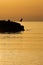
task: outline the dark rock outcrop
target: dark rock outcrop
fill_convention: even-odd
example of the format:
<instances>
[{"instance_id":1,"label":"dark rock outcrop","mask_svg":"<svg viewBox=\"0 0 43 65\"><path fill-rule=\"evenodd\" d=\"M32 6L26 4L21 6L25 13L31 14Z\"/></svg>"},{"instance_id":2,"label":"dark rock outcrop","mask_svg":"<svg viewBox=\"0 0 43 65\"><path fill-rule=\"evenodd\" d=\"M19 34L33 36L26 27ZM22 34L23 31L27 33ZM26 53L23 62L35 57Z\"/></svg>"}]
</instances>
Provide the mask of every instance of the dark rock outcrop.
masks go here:
<instances>
[{"instance_id":1,"label":"dark rock outcrop","mask_svg":"<svg viewBox=\"0 0 43 65\"><path fill-rule=\"evenodd\" d=\"M19 23L8 20L9 21L1 20L0 21L0 33L14 33L24 31L24 26Z\"/></svg>"}]
</instances>

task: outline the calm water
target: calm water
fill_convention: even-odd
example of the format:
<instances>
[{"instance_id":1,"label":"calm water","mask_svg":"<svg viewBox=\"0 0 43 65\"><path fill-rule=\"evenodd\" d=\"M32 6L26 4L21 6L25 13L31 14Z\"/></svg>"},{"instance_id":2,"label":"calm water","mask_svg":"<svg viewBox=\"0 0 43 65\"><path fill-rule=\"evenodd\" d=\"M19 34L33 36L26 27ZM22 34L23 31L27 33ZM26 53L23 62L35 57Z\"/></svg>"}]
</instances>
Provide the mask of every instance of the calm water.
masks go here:
<instances>
[{"instance_id":1,"label":"calm water","mask_svg":"<svg viewBox=\"0 0 43 65\"><path fill-rule=\"evenodd\" d=\"M39 21L41 22L24 22L20 23L23 24L25 28L25 31L17 34L0 34L0 65L43 65L43 22Z\"/></svg>"}]
</instances>

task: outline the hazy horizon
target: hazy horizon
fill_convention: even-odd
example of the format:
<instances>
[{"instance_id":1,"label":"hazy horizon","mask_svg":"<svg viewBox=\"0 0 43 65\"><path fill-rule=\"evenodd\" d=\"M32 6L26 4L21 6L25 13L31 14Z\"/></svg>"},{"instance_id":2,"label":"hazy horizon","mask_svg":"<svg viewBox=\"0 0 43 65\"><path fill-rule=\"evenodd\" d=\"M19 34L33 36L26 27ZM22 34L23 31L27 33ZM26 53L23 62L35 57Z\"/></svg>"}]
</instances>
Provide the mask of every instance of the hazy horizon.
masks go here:
<instances>
[{"instance_id":1,"label":"hazy horizon","mask_svg":"<svg viewBox=\"0 0 43 65\"><path fill-rule=\"evenodd\" d=\"M21 17L26 21L43 21L43 0L0 0L0 19L9 20L7 19L14 20L16 21L17 19L19 21Z\"/></svg>"}]
</instances>

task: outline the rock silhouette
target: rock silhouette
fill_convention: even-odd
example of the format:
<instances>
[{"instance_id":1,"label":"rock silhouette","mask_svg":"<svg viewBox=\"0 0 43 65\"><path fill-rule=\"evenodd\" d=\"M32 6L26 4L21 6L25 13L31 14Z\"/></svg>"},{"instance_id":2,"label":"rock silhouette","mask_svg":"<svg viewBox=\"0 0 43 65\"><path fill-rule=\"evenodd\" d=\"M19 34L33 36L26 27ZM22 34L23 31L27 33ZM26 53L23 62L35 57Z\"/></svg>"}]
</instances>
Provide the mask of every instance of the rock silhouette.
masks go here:
<instances>
[{"instance_id":1,"label":"rock silhouette","mask_svg":"<svg viewBox=\"0 0 43 65\"><path fill-rule=\"evenodd\" d=\"M8 20L9 21L1 20L0 21L0 33L14 33L24 31L24 26L19 23Z\"/></svg>"}]
</instances>

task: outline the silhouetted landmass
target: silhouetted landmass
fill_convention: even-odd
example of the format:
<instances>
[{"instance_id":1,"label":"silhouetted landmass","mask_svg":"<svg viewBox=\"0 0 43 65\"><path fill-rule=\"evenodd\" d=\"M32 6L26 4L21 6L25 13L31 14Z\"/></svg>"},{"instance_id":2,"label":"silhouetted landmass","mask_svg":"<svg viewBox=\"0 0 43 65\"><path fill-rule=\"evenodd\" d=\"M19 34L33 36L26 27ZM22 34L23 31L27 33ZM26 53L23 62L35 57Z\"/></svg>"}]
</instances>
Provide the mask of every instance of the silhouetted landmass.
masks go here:
<instances>
[{"instance_id":1,"label":"silhouetted landmass","mask_svg":"<svg viewBox=\"0 0 43 65\"><path fill-rule=\"evenodd\" d=\"M0 33L14 33L24 31L24 26L19 23L8 20L9 21L1 20L0 21Z\"/></svg>"}]
</instances>

